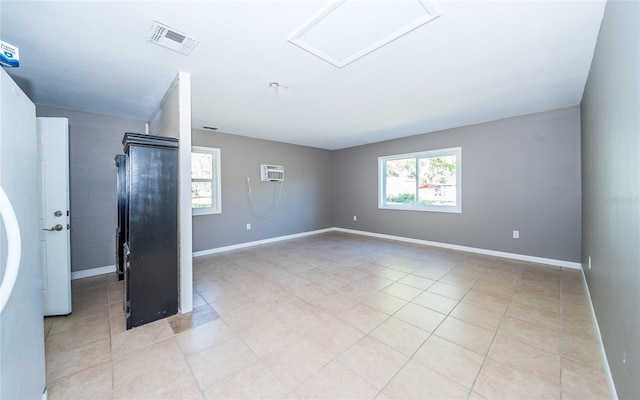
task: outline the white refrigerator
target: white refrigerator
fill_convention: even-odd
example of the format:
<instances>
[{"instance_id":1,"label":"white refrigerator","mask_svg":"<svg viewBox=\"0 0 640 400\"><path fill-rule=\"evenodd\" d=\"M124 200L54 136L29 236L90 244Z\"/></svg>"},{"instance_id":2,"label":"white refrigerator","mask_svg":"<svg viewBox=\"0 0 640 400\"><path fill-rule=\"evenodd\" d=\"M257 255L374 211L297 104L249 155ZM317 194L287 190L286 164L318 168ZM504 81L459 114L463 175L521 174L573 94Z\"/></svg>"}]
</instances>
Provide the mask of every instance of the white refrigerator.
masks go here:
<instances>
[{"instance_id":1,"label":"white refrigerator","mask_svg":"<svg viewBox=\"0 0 640 400\"><path fill-rule=\"evenodd\" d=\"M0 224L0 278L2 282L0 289L0 300L6 301L0 314L0 399L45 399L46 382L42 301L42 274L39 257L39 198L36 167L38 158L37 150L35 106L4 70L0 67L0 186L9 202L3 202L2 217ZM19 233L20 248L17 275L13 275L7 266L8 256L14 254ZM11 223L11 210L15 215L17 226Z\"/></svg>"}]
</instances>

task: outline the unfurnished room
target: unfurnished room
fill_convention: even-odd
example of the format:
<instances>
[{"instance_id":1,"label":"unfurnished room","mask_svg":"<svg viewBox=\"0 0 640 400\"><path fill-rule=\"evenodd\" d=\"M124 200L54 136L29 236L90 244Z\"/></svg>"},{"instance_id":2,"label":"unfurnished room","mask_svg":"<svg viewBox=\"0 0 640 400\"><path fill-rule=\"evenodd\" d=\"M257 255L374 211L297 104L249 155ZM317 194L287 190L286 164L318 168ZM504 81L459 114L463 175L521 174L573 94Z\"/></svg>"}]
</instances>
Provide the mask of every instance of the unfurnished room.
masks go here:
<instances>
[{"instance_id":1,"label":"unfurnished room","mask_svg":"<svg viewBox=\"0 0 640 400\"><path fill-rule=\"evenodd\" d=\"M640 0L517 1L385 0L18 1L0 0L0 399L63 399L639 399L640 392Z\"/></svg>"}]
</instances>

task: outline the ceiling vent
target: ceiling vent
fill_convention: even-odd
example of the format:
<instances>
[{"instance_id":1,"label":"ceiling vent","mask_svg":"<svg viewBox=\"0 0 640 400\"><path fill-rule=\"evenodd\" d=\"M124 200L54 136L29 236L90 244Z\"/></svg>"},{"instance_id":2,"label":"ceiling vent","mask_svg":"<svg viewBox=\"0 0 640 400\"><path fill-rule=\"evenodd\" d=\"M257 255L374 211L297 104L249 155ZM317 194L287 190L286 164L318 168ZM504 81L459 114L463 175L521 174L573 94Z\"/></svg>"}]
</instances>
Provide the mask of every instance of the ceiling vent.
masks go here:
<instances>
[{"instance_id":1,"label":"ceiling vent","mask_svg":"<svg viewBox=\"0 0 640 400\"><path fill-rule=\"evenodd\" d=\"M147 41L172 50L184 55L188 55L199 42L195 39L182 32L181 32L161 23L154 21L149 34Z\"/></svg>"}]
</instances>

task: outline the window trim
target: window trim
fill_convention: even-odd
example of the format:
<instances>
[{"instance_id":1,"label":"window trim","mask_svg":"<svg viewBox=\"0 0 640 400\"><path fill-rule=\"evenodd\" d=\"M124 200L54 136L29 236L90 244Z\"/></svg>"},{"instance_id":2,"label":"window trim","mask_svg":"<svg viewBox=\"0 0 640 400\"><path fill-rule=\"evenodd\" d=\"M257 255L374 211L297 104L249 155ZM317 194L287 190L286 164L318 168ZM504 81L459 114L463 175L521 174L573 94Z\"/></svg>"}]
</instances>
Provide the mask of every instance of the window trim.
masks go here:
<instances>
[{"instance_id":1,"label":"window trim","mask_svg":"<svg viewBox=\"0 0 640 400\"><path fill-rule=\"evenodd\" d=\"M426 211L431 212L458 213L462 213L462 147L453 147L449 148L421 151L419 152L382 156L378 157L378 209L395 210ZM444 156L450 156L452 155L456 156L456 206L434 205L387 205L385 200L386 188L386 161L410 158L434 158Z\"/></svg>"},{"instance_id":2,"label":"window trim","mask_svg":"<svg viewBox=\"0 0 640 400\"><path fill-rule=\"evenodd\" d=\"M220 214L222 213L221 195L221 153L220 148L216 148L203 146L191 146L191 153L204 153L213 155L213 179L191 178L191 182L211 182L212 186L212 203L215 205L211 207L191 208L193 216L203 215Z\"/></svg>"}]
</instances>

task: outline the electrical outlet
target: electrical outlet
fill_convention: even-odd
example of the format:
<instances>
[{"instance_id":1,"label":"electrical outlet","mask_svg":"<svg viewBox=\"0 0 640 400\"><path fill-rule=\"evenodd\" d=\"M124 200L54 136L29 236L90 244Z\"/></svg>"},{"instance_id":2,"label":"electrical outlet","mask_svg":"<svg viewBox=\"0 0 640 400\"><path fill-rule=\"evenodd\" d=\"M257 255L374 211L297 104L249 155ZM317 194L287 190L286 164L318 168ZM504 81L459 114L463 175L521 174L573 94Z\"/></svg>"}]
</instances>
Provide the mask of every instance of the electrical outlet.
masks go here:
<instances>
[{"instance_id":1,"label":"electrical outlet","mask_svg":"<svg viewBox=\"0 0 640 400\"><path fill-rule=\"evenodd\" d=\"M251 230L251 225L252 224L248 223L246 225L246 230Z\"/></svg>"},{"instance_id":2,"label":"electrical outlet","mask_svg":"<svg viewBox=\"0 0 640 400\"><path fill-rule=\"evenodd\" d=\"M519 239L519 231L515 230L513 232L513 238L515 239Z\"/></svg>"},{"instance_id":3,"label":"electrical outlet","mask_svg":"<svg viewBox=\"0 0 640 400\"><path fill-rule=\"evenodd\" d=\"M357 221L357 216L354 215L353 217L353 221Z\"/></svg>"}]
</instances>

